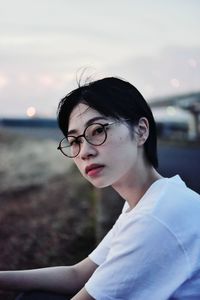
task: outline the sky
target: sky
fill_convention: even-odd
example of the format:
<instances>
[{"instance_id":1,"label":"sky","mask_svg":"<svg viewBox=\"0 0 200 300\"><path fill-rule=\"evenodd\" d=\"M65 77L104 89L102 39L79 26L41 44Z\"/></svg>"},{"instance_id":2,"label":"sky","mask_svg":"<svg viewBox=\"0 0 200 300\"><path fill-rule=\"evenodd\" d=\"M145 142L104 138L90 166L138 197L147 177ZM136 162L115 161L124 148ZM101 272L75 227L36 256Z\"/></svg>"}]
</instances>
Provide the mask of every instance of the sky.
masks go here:
<instances>
[{"instance_id":1,"label":"sky","mask_svg":"<svg viewBox=\"0 0 200 300\"><path fill-rule=\"evenodd\" d=\"M90 77L96 79L106 76L115 76L123 78L135 85L149 102L156 98L196 91L200 91L200 0L103 0L99 1L95 0L0 0L0 117L24 117L33 115L45 117L55 117L58 103L70 90L77 87L76 79L85 70L83 78Z\"/></svg>"}]
</instances>

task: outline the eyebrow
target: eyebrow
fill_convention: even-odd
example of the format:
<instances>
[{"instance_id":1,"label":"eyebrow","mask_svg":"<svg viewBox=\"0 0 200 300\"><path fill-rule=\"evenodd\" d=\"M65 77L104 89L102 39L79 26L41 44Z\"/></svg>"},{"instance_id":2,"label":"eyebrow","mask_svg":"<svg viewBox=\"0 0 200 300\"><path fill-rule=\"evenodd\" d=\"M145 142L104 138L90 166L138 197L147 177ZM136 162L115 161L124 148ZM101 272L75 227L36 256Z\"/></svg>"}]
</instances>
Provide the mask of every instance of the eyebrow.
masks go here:
<instances>
[{"instance_id":1,"label":"eyebrow","mask_svg":"<svg viewBox=\"0 0 200 300\"><path fill-rule=\"evenodd\" d=\"M106 117L100 116L96 117L95 117L89 120L85 123L85 128L90 125L97 121L102 120L108 121ZM68 131L67 135L69 135L74 134L78 132L76 129L71 129L73 130Z\"/></svg>"}]
</instances>

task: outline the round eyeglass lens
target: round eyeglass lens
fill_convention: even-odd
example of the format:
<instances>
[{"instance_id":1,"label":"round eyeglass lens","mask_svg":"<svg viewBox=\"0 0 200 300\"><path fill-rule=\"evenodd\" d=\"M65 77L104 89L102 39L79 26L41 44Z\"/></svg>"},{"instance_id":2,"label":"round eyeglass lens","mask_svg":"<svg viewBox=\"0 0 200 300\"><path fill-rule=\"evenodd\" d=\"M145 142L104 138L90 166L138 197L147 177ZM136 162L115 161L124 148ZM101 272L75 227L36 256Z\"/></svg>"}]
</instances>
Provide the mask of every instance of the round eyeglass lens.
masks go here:
<instances>
[{"instance_id":1,"label":"round eyeglass lens","mask_svg":"<svg viewBox=\"0 0 200 300\"><path fill-rule=\"evenodd\" d=\"M63 153L64 154L69 157L73 158L73 157L77 156L80 150L80 146L78 142L76 141L75 137L71 136L68 136L68 139L65 138L61 141L60 148Z\"/></svg>"},{"instance_id":2,"label":"round eyeglass lens","mask_svg":"<svg viewBox=\"0 0 200 300\"><path fill-rule=\"evenodd\" d=\"M86 141L92 145L98 146L104 143L107 137L107 133L104 125L96 123L89 125L85 130L83 134L83 135L77 137L75 136L68 136L67 138L63 138L60 143L59 149L61 150L63 154L71 158L75 157L79 154L82 141L84 137Z\"/></svg>"},{"instance_id":3,"label":"round eyeglass lens","mask_svg":"<svg viewBox=\"0 0 200 300\"><path fill-rule=\"evenodd\" d=\"M95 123L88 126L85 131L85 138L87 141L89 143L97 146L103 144L105 141L107 136L105 127L103 125Z\"/></svg>"}]
</instances>

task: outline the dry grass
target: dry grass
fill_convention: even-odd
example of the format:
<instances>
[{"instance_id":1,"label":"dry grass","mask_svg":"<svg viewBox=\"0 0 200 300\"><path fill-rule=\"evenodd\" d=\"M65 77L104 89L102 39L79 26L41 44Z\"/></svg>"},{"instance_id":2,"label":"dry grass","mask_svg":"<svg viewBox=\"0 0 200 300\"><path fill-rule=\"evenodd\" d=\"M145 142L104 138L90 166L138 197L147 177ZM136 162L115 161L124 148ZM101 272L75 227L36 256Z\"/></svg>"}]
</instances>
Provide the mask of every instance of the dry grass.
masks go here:
<instances>
[{"instance_id":1,"label":"dry grass","mask_svg":"<svg viewBox=\"0 0 200 300\"><path fill-rule=\"evenodd\" d=\"M0 195L0 270L9 270L36 268L59 265L66 265L71 264L85 257L95 245L93 204L92 203L92 187L83 180L82 180L77 171L69 166L63 167L64 161L54 157L54 142L46 141L42 145L40 141L23 139L22 137L7 136L1 133L0 138L0 144L4 149L0 155L1 164L0 169L1 174ZM13 293L1 292L0 299L8 300L13 299ZM38 150L39 146L44 149L48 144L48 151L46 156L41 157L41 151ZM27 152L32 159L27 162ZM9 165L9 156L12 162ZM17 150L20 144L20 151Z\"/></svg>"}]
</instances>

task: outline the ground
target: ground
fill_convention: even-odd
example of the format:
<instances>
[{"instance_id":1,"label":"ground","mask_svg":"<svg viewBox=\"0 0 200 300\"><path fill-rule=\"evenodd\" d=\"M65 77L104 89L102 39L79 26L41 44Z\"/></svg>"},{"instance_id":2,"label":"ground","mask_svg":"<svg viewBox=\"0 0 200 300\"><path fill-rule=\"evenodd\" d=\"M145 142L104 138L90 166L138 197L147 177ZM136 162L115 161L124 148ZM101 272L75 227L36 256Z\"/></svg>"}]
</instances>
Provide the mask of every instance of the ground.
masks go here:
<instances>
[{"instance_id":1,"label":"ground","mask_svg":"<svg viewBox=\"0 0 200 300\"><path fill-rule=\"evenodd\" d=\"M57 143L51 140L39 140L11 134L0 131L0 174L1 178L0 187L0 270L10 270L36 268L59 265L66 265L71 264L85 257L93 248L95 244L95 224L93 210L93 192L92 187L83 180L78 173L66 159L63 159L59 153L55 151ZM13 293L1 292L0 299L8 300L13 299Z\"/></svg>"}]
</instances>

